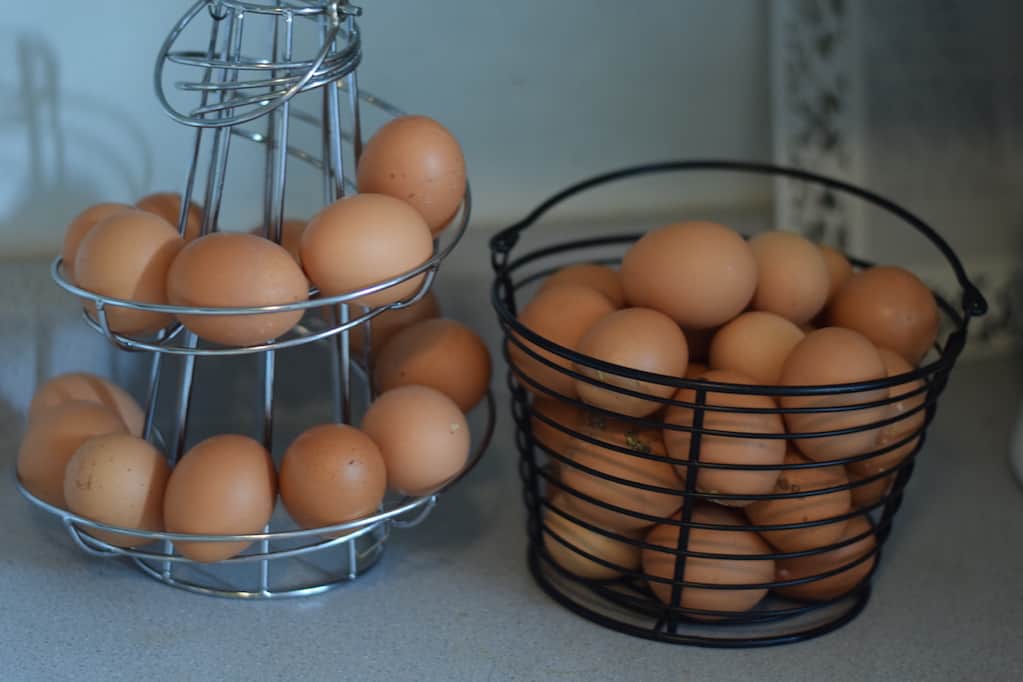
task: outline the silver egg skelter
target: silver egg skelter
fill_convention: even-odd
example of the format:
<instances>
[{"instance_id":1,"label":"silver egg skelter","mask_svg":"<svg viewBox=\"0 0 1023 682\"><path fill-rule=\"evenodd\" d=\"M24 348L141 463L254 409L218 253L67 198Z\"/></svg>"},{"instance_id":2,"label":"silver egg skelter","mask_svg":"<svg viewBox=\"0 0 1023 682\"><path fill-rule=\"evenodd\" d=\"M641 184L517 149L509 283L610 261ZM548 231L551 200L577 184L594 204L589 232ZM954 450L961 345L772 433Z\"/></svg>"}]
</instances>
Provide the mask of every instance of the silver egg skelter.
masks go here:
<instances>
[{"instance_id":1,"label":"silver egg skelter","mask_svg":"<svg viewBox=\"0 0 1023 682\"><path fill-rule=\"evenodd\" d=\"M400 109L359 89L356 71L362 57L360 35L355 19L362 11L345 0L197 0L171 30L157 57L154 79L157 100L172 119L195 130L178 227L184 235L190 200L199 200L204 208L203 235L217 230L233 144L237 140L262 146L266 171L259 191L266 236L280 243L290 160L294 159L322 176L323 206L357 190L353 181L362 143L362 104L388 117L402 116ZM52 264L52 277L67 292L95 304L95 317L83 313L84 321L121 350L151 353L144 438L163 446L172 465L182 456L189 441L194 394L205 389L196 376L196 362L230 362L220 356L255 355L260 358L262 442L271 451L275 422L276 351L302 346L328 348L334 421L353 423L353 395L367 403L373 398L370 320L386 311L408 307L426 295L443 260L452 252L468 225L471 204L468 184L462 206L443 238L435 239L433 257L413 270L360 290L323 298L312 288L309 301L264 307L212 308L140 303L98 295L78 288L67 278L59 256ZM425 519L436 503L438 495L460 480L479 461L493 432L495 410L491 394L469 417L474 435L472 452L463 471L434 494L416 497L389 496L374 516L317 529L300 529L278 509L261 534L201 535L126 529L95 522L39 500L18 483L19 491L33 503L60 518L77 547L96 557L127 557L145 574L170 586L211 595L252 599L315 595L354 579L378 562L392 528L410 528ZM302 322L285 336L257 346L227 347L202 345L195 334L177 323L149 338L135 338L114 332L109 326L108 311L117 307L182 315L247 315L300 310L306 313ZM238 556L212 564L199 564L175 551L175 541L252 542L250 548ZM365 307L355 300L420 276L424 282L412 296L385 306ZM143 539L135 549L115 546L88 535L89 529L109 530ZM205 50L178 49L183 35L209 29ZM294 142L294 125L318 140L319 149L310 152ZM365 335L361 357L353 357L349 334L357 328ZM171 428L165 439L154 424L158 412L171 414ZM170 70L186 74L169 92ZM309 51L297 32L317 36ZM161 384L177 379L173 390L161 390ZM168 366L172 359L179 365L176 378ZM177 107L171 95L189 104ZM313 101L312 110L298 106Z\"/></svg>"}]
</instances>

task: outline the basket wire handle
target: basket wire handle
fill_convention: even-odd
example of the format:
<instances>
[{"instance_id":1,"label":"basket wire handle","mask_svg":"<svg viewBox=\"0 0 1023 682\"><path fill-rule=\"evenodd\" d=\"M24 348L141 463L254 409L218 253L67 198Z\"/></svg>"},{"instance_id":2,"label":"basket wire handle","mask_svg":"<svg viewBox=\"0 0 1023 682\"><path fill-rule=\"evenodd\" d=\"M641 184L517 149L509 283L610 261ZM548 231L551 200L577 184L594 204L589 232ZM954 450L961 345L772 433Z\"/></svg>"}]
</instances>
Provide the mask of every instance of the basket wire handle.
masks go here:
<instances>
[{"instance_id":1,"label":"basket wire handle","mask_svg":"<svg viewBox=\"0 0 1023 682\"><path fill-rule=\"evenodd\" d=\"M666 161L627 167L594 176L567 187L541 203L521 220L497 233L490 241L493 263L498 273L506 268L509 255L524 231L555 206L566 199L596 186L618 180L666 171L683 170L718 170L781 175L799 180L815 182L857 197L891 212L912 225L941 252L951 266L962 291L962 306L966 318L982 316L988 311L988 304L978 287L970 280L959 258L944 239L924 221L897 204L873 192L842 181L800 169L765 163L699 159L680 161Z\"/></svg>"}]
</instances>

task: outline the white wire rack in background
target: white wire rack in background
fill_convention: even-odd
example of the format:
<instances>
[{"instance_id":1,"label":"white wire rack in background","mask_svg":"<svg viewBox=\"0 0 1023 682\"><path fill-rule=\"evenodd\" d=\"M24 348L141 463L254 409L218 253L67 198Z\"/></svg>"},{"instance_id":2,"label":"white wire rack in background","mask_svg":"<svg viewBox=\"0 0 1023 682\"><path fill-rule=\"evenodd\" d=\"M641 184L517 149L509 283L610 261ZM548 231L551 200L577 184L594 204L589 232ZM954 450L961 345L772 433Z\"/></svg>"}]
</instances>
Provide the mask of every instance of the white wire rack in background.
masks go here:
<instances>
[{"instance_id":1,"label":"white wire rack in background","mask_svg":"<svg viewBox=\"0 0 1023 682\"><path fill-rule=\"evenodd\" d=\"M359 30L354 18L362 11L343 0L198 0L172 29L160 51L154 75L157 98L176 122L195 128L195 139L184 189L179 228L184 234L189 202L198 197L204 206L203 234L217 230L234 139L257 144L264 150L265 174L261 188L247 188L250 194L261 193L265 236L280 242L290 158L319 172L322 178L324 206L354 190L354 171L362 146L361 104L391 116L402 114L397 108L359 89L356 72L362 56ZM410 306L426 294L442 261L458 243L470 220L470 195L467 187L461 210L442 241L435 241L433 257L415 269L358 291L323 298L312 288L310 300L286 305L238 308L208 308L147 304L111 298L83 290L68 281L60 258L54 261L52 272L58 284L72 294L95 303L96 317L85 316L86 322L122 350L152 353L144 437L165 447L172 466L195 438L190 431L194 396L206 389L196 377L196 362L228 362L223 356L260 355L262 441L269 451L274 441L277 351L312 344L329 344L331 356L329 378L335 422L354 423L353 392L359 386L363 405L373 399L370 320L386 311ZM244 598L269 598L316 594L355 578L377 563L391 529L412 527L427 517L441 493L462 478L477 463L494 431L494 401L490 395L470 416L475 441L465 470L437 492L421 497L389 497L375 516L312 530L298 528L280 509L262 533L235 535L200 535L132 530L103 525L43 502L19 485L19 489L32 503L60 517L77 546L92 555L130 558L146 574L169 585L201 593ZM283 337L255 347L214 347L201 343L195 334L178 323L146 339L117 334L109 326L108 311L119 307L191 315L246 315L301 310L307 313L302 323ZM249 551L216 564L197 564L174 550L175 541L252 543ZM424 274L423 284L412 296L389 305L370 308L354 303L356 299ZM149 543L133 550L111 545L88 534L89 529L111 530L145 539ZM318 133L319 150L304 149L292 142L293 123ZM183 36L203 33L209 35L206 50L178 49ZM365 337L361 358L352 357L348 334L358 326ZM155 427L157 412L171 414L170 438L164 439ZM161 391L172 360L178 364L177 384L173 391ZM299 31L317 40L297 39ZM335 314L324 316L321 311L330 306ZM312 110L297 107L312 101Z\"/></svg>"}]
</instances>

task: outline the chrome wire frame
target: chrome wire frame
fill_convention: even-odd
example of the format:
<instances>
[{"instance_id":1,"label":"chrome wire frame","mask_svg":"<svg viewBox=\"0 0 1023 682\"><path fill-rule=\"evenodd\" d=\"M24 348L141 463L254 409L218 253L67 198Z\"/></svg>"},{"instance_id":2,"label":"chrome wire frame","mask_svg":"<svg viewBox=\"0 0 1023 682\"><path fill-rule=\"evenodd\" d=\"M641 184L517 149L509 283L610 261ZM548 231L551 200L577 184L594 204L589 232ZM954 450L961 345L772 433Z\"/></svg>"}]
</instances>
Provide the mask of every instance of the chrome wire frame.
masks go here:
<instances>
[{"instance_id":1,"label":"chrome wire frame","mask_svg":"<svg viewBox=\"0 0 1023 682\"><path fill-rule=\"evenodd\" d=\"M359 90L356 71L362 53L355 19L362 11L340 0L198 0L171 31L158 56L154 77L157 97L171 118L196 130L177 227L184 234L190 200L201 191L205 209L201 234L216 232L232 137L265 145L266 161L263 214L267 238L281 242L288 158L294 158L322 171L324 206L354 191L354 168L345 170L344 142L350 145L356 163L361 152L360 101L395 117L403 113L395 106ZM311 288L309 300L281 306L214 308L149 304L105 297L81 289L67 279L60 257L54 260L50 271L57 284L73 295L95 304L95 318L83 312L86 322L121 350L152 353L143 437L161 446L163 441L154 424L164 359L171 355L182 357L172 408L174 421L166 449L171 467L185 454L197 359L202 357L262 354L262 442L269 452L273 440L276 351L317 342L331 342L331 378L335 421L352 423L353 368L368 397L372 397L369 322L382 313L412 305L428 293L441 262L450 254L468 226L471 203L469 188L446 246L435 240L433 257L413 270L357 291L324 298ZM46 503L16 483L19 492L36 506L60 518L75 544L91 556L130 558L143 574L174 587L204 594L247 599L267 599L318 594L358 577L378 561L392 528L411 528L425 520L439 496L475 467L493 435L496 409L490 393L478 408L486 413L464 470L432 494L385 502L376 514L356 521L309 529L267 526L259 534L209 535L143 531L101 524ZM142 340L111 331L107 311L113 307L191 315L245 315L316 309L332 311L333 323L324 318L320 330L301 325L284 337L253 347L200 347L198 337L178 323ZM186 114L173 109L163 90L164 68L169 62L202 69L202 78L176 84L179 90L199 93L199 107ZM174 550L175 541L195 542L248 542L251 547L240 555L212 564L198 564ZM274 20L269 59L244 57L242 48L246 14L269 16ZM317 577L300 582L275 580L284 561L329 552L333 569L318 568ZM294 20L320 21L321 46L315 59L294 59ZM206 53L173 51L176 40L205 9L212 21ZM369 308L358 304L357 299L421 276L424 282L413 295L391 304ZM322 149L319 156L288 145L289 127L292 118L322 129ZM254 564L259 570L254 585L241 586L205 573L206 567L229 567ZM320 117L290 108L297 94L318 89L323 93ZM135 548L118 547L89 534L90 529L140 538ZM367 341L359 363L351 355L350 330L362 325ZM211 142L204 187L197 186L204 142ZM267 133L238 127L265 117ZM240 73L256 70L265 77L258 81L241 81ZM342 131L342 118L350 117L350 131ZM241 93L253 90L266 91L254 96Z\"/></svg>"}]
</instances>

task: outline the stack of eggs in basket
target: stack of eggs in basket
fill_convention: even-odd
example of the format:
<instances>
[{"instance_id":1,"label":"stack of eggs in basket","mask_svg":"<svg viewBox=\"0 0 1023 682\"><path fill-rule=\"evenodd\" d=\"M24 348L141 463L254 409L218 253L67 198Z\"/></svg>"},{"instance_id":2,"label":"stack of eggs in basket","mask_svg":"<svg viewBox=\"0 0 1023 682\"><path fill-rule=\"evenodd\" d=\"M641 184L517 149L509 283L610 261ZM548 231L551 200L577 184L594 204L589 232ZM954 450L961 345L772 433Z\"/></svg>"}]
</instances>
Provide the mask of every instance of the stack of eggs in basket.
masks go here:
<instances>
[{"instance_id":1,"label":"stack of eggs in basket","mask_svg":"<svg viewBox=\"0 0 1023 682\"><path fill-rule=\"evenodd\" d=\"M402 495L430 495L465 467L471 446L466 414L485 397L490 379L490 356L479 335L458 321L440 318L438 302L430 292L411 305L388 310L350 333L356 356L370 344L375 354L373 377L378 394L364 415L360 427L334 423L313 425L289 445L278 468L261 442L242 434L220 434L193 445L172 469L153 439L143 440L145 412L125 390L97 376L81 372L55 377L39 388L29 410L28 428L18 456L18 480L39 500L97 522L126 529L218 535L258 533L269 523L278 495L298 527L316 528L354 521L377 513L388 488ZM178 230L182 197L169 193L149 195L133 206L109 203L88 208L69 224L63 246L62 276L82 290L113 299L188 307L271 307L358 291L409 272L433 257L435 237L457 216L466 188L465 164L459 144L445 128L425 116L405 116L389 122L368 141L360 160L358 180L361 193L340 199L309 220L285 220L278 244L265 228L202 234L203 210L190 204ZM237 315L189 315L105 305L103 322L92 299L83 305L97 323L124 337L149 337L179 322L207 345L254 348L287 336L302 318L303 310ZM206 562L226 559L244 550L247 543L180 542L177 550L190 559ZM422 275L351 301L368 309L410 299L424 283ZM88 530L99 541L126 547L145 542L138 536ZM308 312L334 319L327 307ZM372 326L368 345L363 327Z\"/></svg>"},{"instance_id":2,"label":"stack of eggs in basket","mask_svg":"<svg viewBox=\"0 0 1023 682\"><path fill-rule=\"evenodd\" d=\"M940 321L934 294L912 273L892 265L855 269L844 255L791 232L765 231L747 239L720 223L693 220L651 230L630 246L618 269L594 263L568 265L543 280L535 296L519 310L518 321L537 336L576 354L575 362L514 333L508 338L508 359L519 384L531 394L530 426L535 444L545 453L542 540L547 559L569 575L594 582L639 577L654 597L697 618L741 617L773 590L780 596L812 603L840 598L861 583L874 566L877 540L869 514L883 505L896 476L916 450L926 417L926 384L909 375L935 345ZM879 381L890 386L814 392L805 388ZM683 575L676 575L677 557L686 556ZM681 582L709 585L679 589Z\"/></svg>"}]
</instances>

